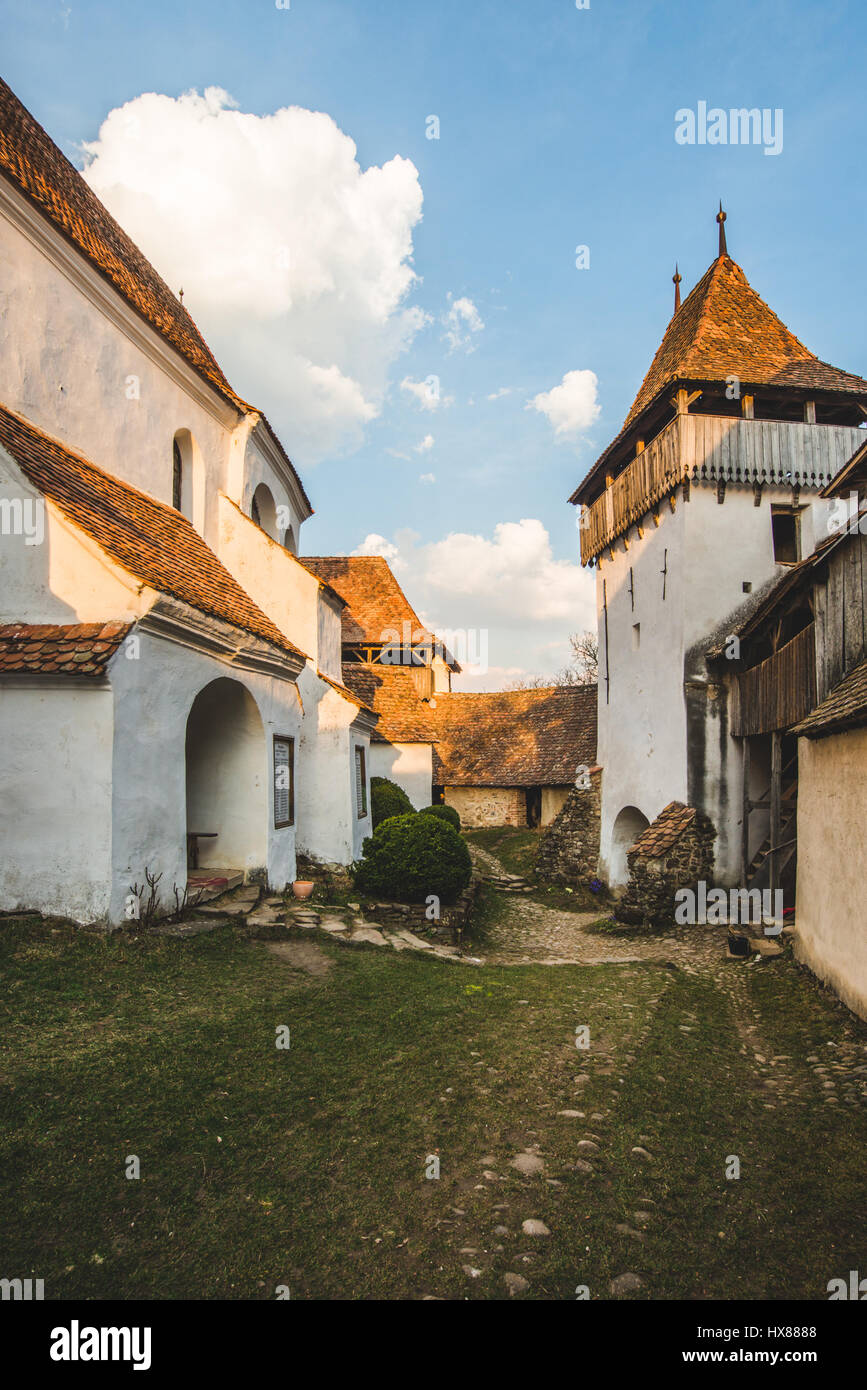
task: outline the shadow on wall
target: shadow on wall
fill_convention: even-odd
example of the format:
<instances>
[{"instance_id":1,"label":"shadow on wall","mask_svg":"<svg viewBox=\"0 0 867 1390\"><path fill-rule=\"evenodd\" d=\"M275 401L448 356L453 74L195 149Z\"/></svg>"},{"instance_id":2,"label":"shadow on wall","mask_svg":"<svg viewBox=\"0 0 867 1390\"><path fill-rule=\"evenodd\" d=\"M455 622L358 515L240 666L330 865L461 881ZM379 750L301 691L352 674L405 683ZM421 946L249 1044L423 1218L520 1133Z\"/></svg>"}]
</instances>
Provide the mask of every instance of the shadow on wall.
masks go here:
<instances>
[{"instance_id":1,"label":"shadow on wall","mask_svg":"<svg viewBox=\"0 0 867 1390\"><path fill-rule=\"evenodd\" d=\"M199 841L199 866L250 870L267 865L268 786L265 732L259 710L250 692L239 681L220 677L204 687L195 698L187 720L186 745L187 833L213 837Z\"/></svg>"}]
</instances>

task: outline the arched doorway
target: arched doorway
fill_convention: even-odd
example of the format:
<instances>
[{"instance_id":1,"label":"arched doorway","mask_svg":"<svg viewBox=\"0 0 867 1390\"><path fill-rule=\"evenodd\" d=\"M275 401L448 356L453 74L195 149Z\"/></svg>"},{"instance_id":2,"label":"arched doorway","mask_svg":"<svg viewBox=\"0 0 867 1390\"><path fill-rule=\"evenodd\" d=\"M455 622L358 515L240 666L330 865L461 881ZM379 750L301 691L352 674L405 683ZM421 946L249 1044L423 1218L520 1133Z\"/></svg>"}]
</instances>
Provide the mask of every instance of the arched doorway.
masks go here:
<instances>
[{"instance_id":1,"label":"arched doorway","mask_svg":"<svg viewBox=\"0 0 867 1390\"><path fill-rule=\"evenodd\" d=\"M614 887L622 887L629 881L629 871L627 853L638 837L649 825L648 818L634 806L625 806L617 815L612 830L609 875L609 886Z\"/></svg>"},{"instance_id":2,"label":"arched doorway","mask_svg":"<svg viewBox=\"0 0 867 1390\"><path fill-rule=\"evenodd\" d=\"M203 688L194 700L187 721L185 750L186 762L186 811L189 854L188 865L202 869L232 869L235 873L267 868L268 783L265 731L258 708L248 690L239 681L220 677Z\"/></svg>"}]
</instances>

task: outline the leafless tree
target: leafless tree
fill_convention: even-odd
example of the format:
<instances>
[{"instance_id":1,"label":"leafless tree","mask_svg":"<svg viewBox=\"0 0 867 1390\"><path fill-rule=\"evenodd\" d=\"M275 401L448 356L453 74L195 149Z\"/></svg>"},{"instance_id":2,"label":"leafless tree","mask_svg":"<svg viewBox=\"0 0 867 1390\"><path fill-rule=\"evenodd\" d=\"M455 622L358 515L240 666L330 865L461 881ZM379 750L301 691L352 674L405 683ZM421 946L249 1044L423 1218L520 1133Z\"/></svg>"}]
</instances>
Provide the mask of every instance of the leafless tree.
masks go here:
<instances>
[{"instance_id":1,"label":"leafless tree","mask_svg":"<svg viewBox=\"0 0 867 1390\"><path fill-rule=\"evenodd\" d=\"M572 652L572 662L553 676L536 675L519 678L509 683L505 688L509 690L517 690L546 688L554 686L581 686L596 685L598 678L598 640L596 634L588 630L580 634L572 634L569 639Z\"/></svg>"}]
</instances>

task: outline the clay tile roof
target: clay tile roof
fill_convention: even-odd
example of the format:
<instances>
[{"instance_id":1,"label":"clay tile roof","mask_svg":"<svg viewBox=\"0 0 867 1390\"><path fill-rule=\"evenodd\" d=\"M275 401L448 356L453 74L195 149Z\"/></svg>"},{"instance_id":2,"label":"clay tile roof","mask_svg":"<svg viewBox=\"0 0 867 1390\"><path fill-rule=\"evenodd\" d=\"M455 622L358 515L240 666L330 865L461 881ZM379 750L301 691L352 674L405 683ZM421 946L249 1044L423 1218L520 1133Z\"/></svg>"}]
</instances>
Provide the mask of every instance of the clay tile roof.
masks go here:
<instances>
[{"instance_id":1,"label":"clay tile roof","mask_svg":"<svg viewBox=\"0 0 867 1390\"><path fill-rule=\"evenodd\" d=\"M867 381L821 361L795 337L749 284L742 268L728 256L718 256L672 318L618 436L600 457L569 501L585 500L581 495L589 481L602 471L602 466L642 414L678 382L725 382L732 374L739 377L743 386L781 387L796 391L813 391L867 397Z\"/></svg>"},{"instance_id":2,"label":"clay tile roof","mask_svg":"<svg viewBox=\"0 0 867 1390\"><path fill-rule=\"evenodd\" d=\"M434 782L443 786L563 786L573 784L580 766L594 767L596 760L597 689L595 685L484 693L451 693L437 695L435 712L440 741L434 755Z\"/></svg>"},{"instance_id":3,"label":"clay tile roof","mask_svg":"<svg viewBox=\"0 0 867 1390\"><path fill-rule=\"evenodd\" d=\"M386 560L380 556L302 556L301 563L319 579L332 587L344 600L347 606L343 614L343 643L383 642L383 633L390 630L401 633L403 622L409 622L413 633L426 630L404 594Z\"/></svg>"},{"instance_id":4,"label":"clay tile roof","mask_svg":"<svg viewBox=\"0 0 867 1390\"><path fill-rule=\"evenodd\" d=\"M823 737L867 723L867 661L864 661L846 676L810 714L806 719L794 727L793 733L813 739Z\"/></svg>"},{"instance_id":5,"label":"clay tile roof","mask_svg":"<svg viewBox=\"0 0 867 1390\"><path fill-rule=\"evenodd\" d=\"M696 817L696 809L674 801L668 804L650 825L641 834L628 851L629 856L636 854L649 858L658 858L668 852Z\"/></svg>"},{"instance_id":6,"label":"clay tile roof","mask_svg":"<svg viewBox=\"0 0 867 1390\"><path fill-rule=\"evenodd\" d=\"M108 624L35 625L18 623L0 625L0 675L15 674L45 675L60 671L78 676L83 675L94 678L102 675L107 664L124 639L131 625L122 621Z\"/></svg>"},{"instance_id":7,"label":"clay tile roof","mask_svg":"<svg viewBox=\"0 0 867 1390\"><path fill-rule=\"evenodd\" d=\"M253 602L182 514L108 474L0 404L0 443L12 456L31 482L126 571L157 591L168 594L294 655L304 655Z\"/></svg>"},{"instance_id":8,"label":"clay tile roof","mask_svg":"<svg viewBox=\"0 0 867 1390\"><path fill-rule=\"evenodd\" d=\"M718 257L673 317L626 419L628 426L657 395L676 380L723 381L734 374L749 385L771 385L799 389L867 395L867 381L822 362L799 341L752 288L740 266L728 256Z\"/></svg>"},{"instance_id":9,"label":"clay tile roof","mask_svg":"<svg viewBox=\"0 0 867 1390\"><path fill-rule=\"evenodd\" d=\"M253 409L232 388L188 311L123 229L118 224L80 174L6 84L0 78L0 174L4 175L113 286L116 290L219 394L244 415ZM311 507L302 484L278 437L262 412L257 412L298 484L307 507Z\"/></svg>"},{"instance_id":10,"label":"clay tile roof","mask_svg":"<svg viewBox=\"0 0 867 1390\"><path fill-rule=\"evenodd\" d=\"M433 743L437 737L434 708L421 699L413 679L412 669L406 666L362 663L357 662L344 662L342 669L344 682L366 706L372 709L380 716L374 740L381 742L412 743ZM437 695L437 706L443 697Z\"/></svg>"},{"instance_id":11,"label":"clay tile roof","mask_svg":"<svg viewBox=\"0 0 867 1390\"><path fill-rule=\"evenodd\" d=\"M133 307L186 358L188 362L240 411L247 412L247 404L233 391L188 312L43 129L0 78L0 170L104 276Z\"/></svg>"}]
</instances>

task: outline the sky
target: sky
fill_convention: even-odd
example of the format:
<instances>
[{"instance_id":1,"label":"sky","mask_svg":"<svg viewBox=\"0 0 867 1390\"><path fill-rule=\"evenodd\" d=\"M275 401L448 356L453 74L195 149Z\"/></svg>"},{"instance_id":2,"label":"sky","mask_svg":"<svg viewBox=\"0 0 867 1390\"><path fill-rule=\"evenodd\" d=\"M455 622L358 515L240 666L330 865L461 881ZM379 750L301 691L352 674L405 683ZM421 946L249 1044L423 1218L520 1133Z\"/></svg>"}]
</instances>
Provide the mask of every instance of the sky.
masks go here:
<instances>
[{"instance_id":1,"label":"sky","mask_svg":"<svg viewBox=\"0 0 867 1390\"><path fill-rule=\"evenodd\" d=\"M567 662L569 634L595 627L594 574L579 567L576 513L566 499L620 427L672 313L675 260L687 294L717 253L717 203L726 206L728 249L763 298L818 357L867 377L864 313L863 64L867 22L864 0L728 0L468 0L150 0L148 4L0 0L0 72L185 302L237 392L267 412L304 482L316 512L301 530L301 552L386 554L423 621L465 639L479 670L461 679L462 688L496 688L528 675L551 675ZM758 143L737 143L718 123L701 143L701 102L707 112L756 107L768 115Z\"/></svg>"}]
</instances>

